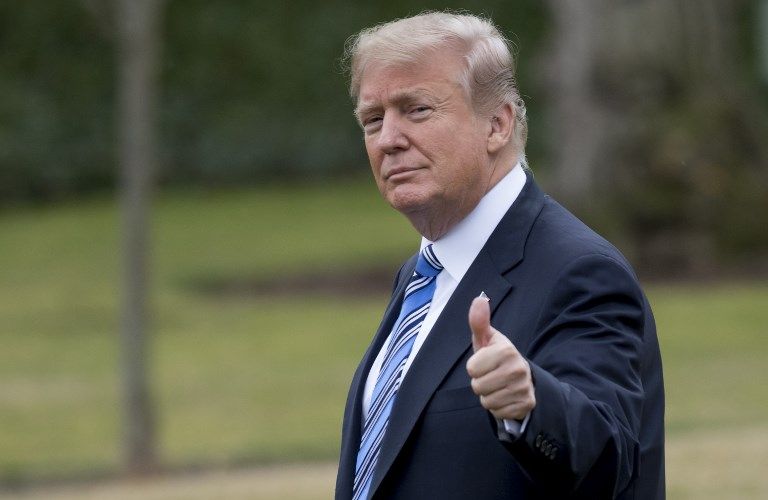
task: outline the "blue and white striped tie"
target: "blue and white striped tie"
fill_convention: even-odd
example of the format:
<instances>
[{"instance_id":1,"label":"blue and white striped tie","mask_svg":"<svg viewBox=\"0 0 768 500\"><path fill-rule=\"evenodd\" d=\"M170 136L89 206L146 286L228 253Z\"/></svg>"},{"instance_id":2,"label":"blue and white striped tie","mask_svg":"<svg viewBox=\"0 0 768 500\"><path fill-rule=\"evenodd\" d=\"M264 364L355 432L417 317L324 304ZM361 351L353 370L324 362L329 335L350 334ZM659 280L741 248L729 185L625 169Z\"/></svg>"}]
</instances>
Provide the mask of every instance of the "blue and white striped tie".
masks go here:
<instances>
[{"instance_id":1,"label":"blue and white striped tie","mask_svg":"<svg viewBox=\"0 0 768 500\"><path fill-rule=\"evenodd\" d=\"M370 487L382 440L388 424L388 420L396 394L402 380L403 369L411 352L415 339L428 312L435 289L435 279L443 268L436 256L430 244L422 250L418 258L415 270L406 289L400 314L394 325L377 380L372 394L370 407L364 422L361 442L357 457L353 490L353 500L366 499Z\"/></svg>"}]
</instances>

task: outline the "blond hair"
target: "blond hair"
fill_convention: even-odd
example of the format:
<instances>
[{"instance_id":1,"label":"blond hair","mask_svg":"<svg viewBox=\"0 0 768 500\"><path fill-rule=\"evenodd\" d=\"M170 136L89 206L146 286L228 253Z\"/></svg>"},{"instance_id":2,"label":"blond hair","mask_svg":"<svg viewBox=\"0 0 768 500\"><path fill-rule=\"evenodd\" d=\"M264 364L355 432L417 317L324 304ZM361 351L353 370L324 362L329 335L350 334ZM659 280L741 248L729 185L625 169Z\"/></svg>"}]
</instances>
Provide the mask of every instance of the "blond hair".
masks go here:
<instances>
[{"instance_id":1,"label":"blond hair","mask_svg":"<svg viewBox=\"0 0 768 500\"><path fill-rule=\"evenodd\" d=\"M357 102L363 73L370 62L396 65L422 62L437 50L449 48L462 55L466 64L458 79L471 101L477 113L489 116L506 103L513 107L518 124L515 128L515 141L522 155L527 138L527 118L525 105L516 86L514 60L509 42L489 19L468 14L447 12L426 12L415 16L396 20L365 29L347 40L344 57L350 76L349 92L352 98Z\"/></svg>"}]
</instances>

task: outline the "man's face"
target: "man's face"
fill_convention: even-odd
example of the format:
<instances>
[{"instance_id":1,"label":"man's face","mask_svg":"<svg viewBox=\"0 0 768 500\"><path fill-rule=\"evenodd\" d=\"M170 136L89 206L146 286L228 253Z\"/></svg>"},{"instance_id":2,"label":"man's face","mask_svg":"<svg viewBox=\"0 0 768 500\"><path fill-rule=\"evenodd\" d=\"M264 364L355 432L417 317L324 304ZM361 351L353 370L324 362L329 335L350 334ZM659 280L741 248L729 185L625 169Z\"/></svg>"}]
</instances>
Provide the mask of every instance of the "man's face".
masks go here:
<instances>
[{"instance_id":1,"label":"man's face","mask_svg":"<svg viewBox=\"0 0 768 500\"><path fill-rule=\"evenodd\" d=\"M487 147L490 121L476 115L457 77L462 67L461 59L449 51L442 51L429 58L427 63L392 66L371 63L365 70L361 82L357 113L364 132L366 149L379 190L393 207L408 216L417 228L426 224L425 230L434 238L440 236L469 213L488 189L491 173Z\"/></svg>"}]
</instances>

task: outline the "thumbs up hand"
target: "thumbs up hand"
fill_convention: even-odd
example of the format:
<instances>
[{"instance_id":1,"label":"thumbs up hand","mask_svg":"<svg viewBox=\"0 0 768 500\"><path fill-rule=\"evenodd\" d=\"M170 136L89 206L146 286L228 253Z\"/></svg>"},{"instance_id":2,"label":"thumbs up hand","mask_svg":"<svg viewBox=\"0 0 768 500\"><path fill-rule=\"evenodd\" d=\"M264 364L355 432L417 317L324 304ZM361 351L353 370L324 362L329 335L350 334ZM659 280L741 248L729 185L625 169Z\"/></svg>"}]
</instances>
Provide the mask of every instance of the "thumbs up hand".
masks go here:
<instances>
[{"instance_id":1,"label":"thumbs up hand","mask_svg":"<svg viewBox=\"0 0 768 500\"><path fill-rule=\"evenodd\" d=\"M466 368L471 380L472 389L480 398L481 405L492 413L498 419L523 420L536 405L535 393L529 365L509 339L490 325L490 308L486 298L478 297L473 300L469 310L469 324L472 331L472 342L474 353L467 362Z\"/></svg>"}]
</instances>

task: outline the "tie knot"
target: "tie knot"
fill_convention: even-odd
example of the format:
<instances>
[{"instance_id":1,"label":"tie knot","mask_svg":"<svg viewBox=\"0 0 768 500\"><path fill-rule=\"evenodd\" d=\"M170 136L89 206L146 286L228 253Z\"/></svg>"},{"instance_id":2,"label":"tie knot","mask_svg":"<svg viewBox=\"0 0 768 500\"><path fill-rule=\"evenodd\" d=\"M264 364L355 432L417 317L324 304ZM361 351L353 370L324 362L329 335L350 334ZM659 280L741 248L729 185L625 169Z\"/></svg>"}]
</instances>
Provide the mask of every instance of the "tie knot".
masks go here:
<instances>
[{"instance_id":1,"label":"tie knot","mask_svg":"<svg viewBox=\"0 0 768 500\"><path fill-rule=\"evenodd\" d=\"M433 277L440 273L443 268L443 266L438 259L434 252L432 243L423 249L420 253L417 261L415 270L419 275L427 277Z\"/></svg>"}]
</instances>

